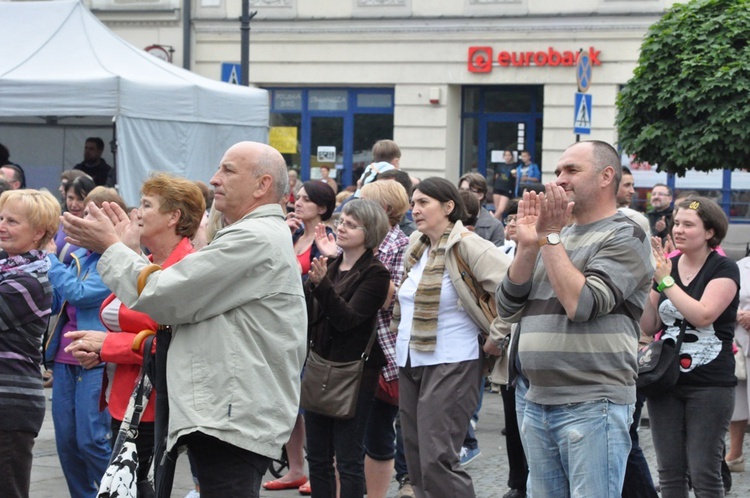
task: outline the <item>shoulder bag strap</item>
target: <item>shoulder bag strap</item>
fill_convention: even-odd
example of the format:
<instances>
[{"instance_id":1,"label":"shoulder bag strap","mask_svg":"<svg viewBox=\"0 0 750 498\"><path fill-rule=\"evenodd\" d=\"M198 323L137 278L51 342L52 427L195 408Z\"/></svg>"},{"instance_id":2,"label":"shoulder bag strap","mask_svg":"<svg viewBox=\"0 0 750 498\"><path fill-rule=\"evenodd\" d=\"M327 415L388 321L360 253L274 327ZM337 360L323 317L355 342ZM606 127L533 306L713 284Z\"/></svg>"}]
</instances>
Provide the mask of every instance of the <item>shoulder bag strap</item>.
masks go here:
<instances>
[{"instance_id":1,"label":"shoulder bag strap","mask_svg":"<svg viewBox=\"0 0 750 498\"><path fill-rule=\"evenodd\" d=\"M361 357L364 361L368 361L371 350L374 345L377 334L378 329L376 324L371 335L365 350L362 355Z\"/></svg>"}]
</instances>

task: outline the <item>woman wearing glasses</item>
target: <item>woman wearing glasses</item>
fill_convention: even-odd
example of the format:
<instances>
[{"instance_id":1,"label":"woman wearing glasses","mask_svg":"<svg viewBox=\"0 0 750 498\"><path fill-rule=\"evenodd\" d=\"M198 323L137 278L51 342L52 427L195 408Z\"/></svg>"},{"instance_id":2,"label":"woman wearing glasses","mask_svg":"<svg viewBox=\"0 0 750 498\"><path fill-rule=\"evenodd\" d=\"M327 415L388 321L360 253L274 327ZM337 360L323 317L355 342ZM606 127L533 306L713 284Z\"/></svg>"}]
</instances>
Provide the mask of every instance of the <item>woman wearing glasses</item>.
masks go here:
<instances>
[{"instance_id":1,"label":"woman wearing glasses","mask_svg":"<svg viewBox=\"0 0 750 498\"><path fill-rule=\"evenodd\" d=\"M319 257L312 261L305 288L307 301L310 348L325 359L340 362L354 361L361 357L376 327L377 312L386 301L390 284L390 273L376 258L374 252L390 229L386 212L374 201L359 199L346 204L336 225L337 245L343 252L334 258ZM385 357L376 340L364 368L355 415L349 419L337 419L306 410L307 456L313 497L334 498L337 492L334 468L334 462L340 478L340 496L350 498L364 497L364 453L363 446L366 423L378 381L380 370L386 363Z\"/></svg>"}]
</instances>

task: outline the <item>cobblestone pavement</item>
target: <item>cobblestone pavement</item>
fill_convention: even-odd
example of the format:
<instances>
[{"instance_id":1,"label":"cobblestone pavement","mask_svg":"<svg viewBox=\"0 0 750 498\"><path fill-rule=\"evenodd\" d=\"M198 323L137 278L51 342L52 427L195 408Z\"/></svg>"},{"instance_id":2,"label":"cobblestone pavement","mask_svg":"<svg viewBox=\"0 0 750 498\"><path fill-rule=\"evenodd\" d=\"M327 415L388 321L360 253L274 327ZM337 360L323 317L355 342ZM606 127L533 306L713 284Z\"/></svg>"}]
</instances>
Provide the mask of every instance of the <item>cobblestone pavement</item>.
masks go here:
<instances>
[{"instance_id":1,"label":"cobblestone pavement","mask_svg":"<svg viewBox=\"0 0 750 498\"><path fill-rule=\"evenodd\" d=\"M476 434L483 454L469 466L468 470L474 481L477 498L500 498L507 490L507 460L504 437L500 434L504 424L502 402L499 394L485 392L484 401ZM30 497L35 498L59 498L68 496L66 484L60 468L55 446L50 404L49 400L44 424L35 445ZM183 498L193 487L186 456L179 458L172 498ZM732 490L728 496L742 498L750 497L750 465L747 472L732 474L734 482ZM640 431L641 444L648 460L653 475L656 481L656 463L649 427L642 427ZM261 497L286 498L300 496L296 490L272 491L261 490ZM750 437L745 437L744 453L750 457ZM397 485L393 482L388 497L396 497ZM643 421L647 424L647 412Z\"/></svg>"}]
</instances>

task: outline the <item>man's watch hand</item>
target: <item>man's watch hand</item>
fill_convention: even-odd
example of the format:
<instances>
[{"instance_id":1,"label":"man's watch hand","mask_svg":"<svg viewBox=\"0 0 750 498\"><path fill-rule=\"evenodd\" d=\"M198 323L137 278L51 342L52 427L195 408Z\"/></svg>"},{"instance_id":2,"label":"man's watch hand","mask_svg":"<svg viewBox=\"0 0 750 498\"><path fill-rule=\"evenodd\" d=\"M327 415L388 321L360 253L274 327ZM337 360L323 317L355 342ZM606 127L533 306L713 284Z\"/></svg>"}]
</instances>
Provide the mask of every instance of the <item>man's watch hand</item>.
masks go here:
<instances>
[{"instance_id":1,"label":"man's watch hand","mask_svg":"<svg viewBox=\"0 0 750 498\"><path fill-rule=\"evenodd\" d=\"M540 248L548 244L551 245L557 245L561 243L560 233L555 232L551 232L546 237L539 239L539 246Z\"/></svg>"}]
</instances>

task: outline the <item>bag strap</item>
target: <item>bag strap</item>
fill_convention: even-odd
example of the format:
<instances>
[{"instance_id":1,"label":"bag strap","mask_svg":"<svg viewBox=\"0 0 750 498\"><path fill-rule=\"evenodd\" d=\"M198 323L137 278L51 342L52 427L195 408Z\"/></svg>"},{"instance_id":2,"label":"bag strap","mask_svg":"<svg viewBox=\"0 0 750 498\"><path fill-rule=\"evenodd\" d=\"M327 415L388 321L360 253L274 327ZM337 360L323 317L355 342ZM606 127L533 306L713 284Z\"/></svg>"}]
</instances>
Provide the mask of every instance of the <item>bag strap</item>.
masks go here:
<instances>
[{"instance_id":1,"label":"bag strap","mask_svg":"<svg viewBox=\"0 0 750 498\"><path fill-rule=\"evenodd\" d=\"M146 362L150 361L153 341L155 337L151 335L145 339L143 366L140 373L140 382L135 386L133 394L134 399L134 403L128 405L128 409L125 415L123 422L128 421L130 430L136 430L140 422L141 416L147 406L152 388L152 384L149 377L146 372Z\"/></svg>"},{"instance_id":2,"label":"bag strap","mask_svg":"<svg viewBox=\"0 0 750 498\"><path fill-rule=\"evenodd\" d=\"M675 344L675 349L679 355L679 353L683 341L686 330L687 324L687 320L683 319L680 326L680 331L678 335L677 340Z\"/></svg>"},{"instance_id":3,"label":"bag strap","mask_svg":"<svg viewBox=\"0 0 750 498\"><path fill-rule=\"evenodd\" d=\"M366 348L361 357L365 362L369 359L369 356L373 346L374 346L375 340L377 336L377 329L378 331L377 324L374 328L367 345Z\"/></svg>"},{"instance_id":4,"label":"bag strap","mask_svg":"<svg viewBox=\"0 0 750 498\"><path fill-rule=\"evenodd\" d=\"M457 265L461 274L462 280L466 283L475 299L478 306L479 306L481 297L485 292L477 280L471 269L461 254L457 243L456 248L452 253L456 260ZM462 238L468 236L475 235L470 232L464 232L460 234Z\"/></svg>"}]
</instances>

